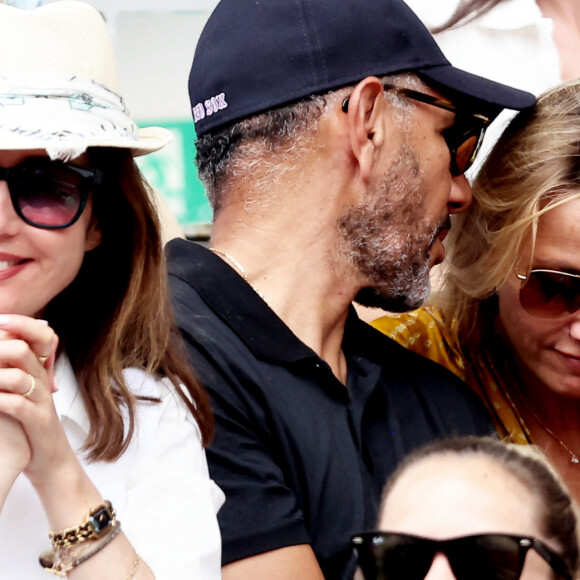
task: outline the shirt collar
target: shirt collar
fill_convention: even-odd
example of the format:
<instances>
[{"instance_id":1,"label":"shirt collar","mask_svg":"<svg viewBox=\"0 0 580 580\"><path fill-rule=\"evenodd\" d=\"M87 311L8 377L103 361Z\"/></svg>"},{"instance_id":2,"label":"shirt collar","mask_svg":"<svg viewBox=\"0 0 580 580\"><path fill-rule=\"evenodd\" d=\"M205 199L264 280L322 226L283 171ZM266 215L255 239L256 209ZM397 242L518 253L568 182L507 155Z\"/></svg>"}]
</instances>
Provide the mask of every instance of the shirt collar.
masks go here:
<instances>
[{"instance_id":1,"label":"shirt collar","mask_svg":"<svg viewBox=\"0 0 580 580\"><path fill-rule=\"evenodd\" d=\"M68 356L62 352L58 357L54 369L55 384L58 390L53 396L53 400L58 414L61 421L69 420L74 422L87 436L89 432L90 422L78 385L78 382Z\"/></svg>"},{"instance_id":2,"label":"shirt collar","mask_svg":"<svg viewBox=\"0 0 580 580\"><path fill-rule=\"evenodd\" d=\"M195 290L216 316L226 323L254 354L259 359L289 364L314 357L319 358L313 350L302 342L256 293L248 283L231 267L222 259L206 248L193 242L177 239L170 242L166 247L169 265L169 273L185 282ZM345 353L359 352L361 347L358 343L365 326L373 333L377 333L372 328L359 320L352 307L346 325L348 335L356 335L358 339L343 343Z\"/></svg>"},{"instance_id":3,"label":"shirt collar","mask_svg":"<svg viewBox=\"0 0 580 580\"><path fill-rule=\"evenodd\" d=\"M175 238L166 247L170 274L184 281L195 290L216 316L229 326L254 354L257 358L288 363L315 356L314 352L302 343L238 273L223 260L208 249L196 243Z\"/></svg>"}]
</instances>

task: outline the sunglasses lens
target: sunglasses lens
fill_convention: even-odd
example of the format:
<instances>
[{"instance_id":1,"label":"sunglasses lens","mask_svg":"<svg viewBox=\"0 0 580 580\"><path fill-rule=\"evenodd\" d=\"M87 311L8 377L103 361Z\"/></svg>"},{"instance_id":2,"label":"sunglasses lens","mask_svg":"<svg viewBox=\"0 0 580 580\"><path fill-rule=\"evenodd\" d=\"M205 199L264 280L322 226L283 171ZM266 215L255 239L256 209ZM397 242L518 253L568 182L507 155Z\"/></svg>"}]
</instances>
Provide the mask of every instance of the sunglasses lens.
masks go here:
<instances>
[{"instance_id":1,"label":"sunglasses lens","mask_svg":"<svg viewBox=\"0 0 580 580\"><path fill-rule=\"evenodd\" d=\"M473 122L469 119L465 121L458 117L454 125L445 131L444 136L451 154L451 173L456 176L461 175L471 166L476 156L484 131L482 127L474 127Z\"/></svg>"},{"instance_id":2,"label":"sunglasses lens","mask_svg":"<svg viewBox=\"0 0 580 580\"><path fill-rule=\"evenodd\" d=\"M26 219L38 225L59 226L69 223L75 216L80 206L81 201L80 186L80 176L62 166L55 166L37 167L24 172L17 186L18 201L21 212Z\"/></svg>"},{"instance_id":3,"label":"sunglasses lens","mask_svg":"<svg viewBox=\"0 0 580 580\"><path fill-rule=\"evenodd\" d=\"M83 202L82 190L83 186L83 178L81 174L65 164L42 159L36 159L22 164L12 179L10 185L13 198L18 205L19 211L23 218L32 225L43 227L61 227L69 225L77 217Z\"/></svg>"},{"instance_id":4,"label":"sunglasses lens","mask_svg":"<svg viewBox=\"0 0 580 580\"><path fill-rule=\"evenodd\" d=\"M471 165L474 159L474 155L479 143L479 134L473 134L460 144L456 151L456 155L455 159L457 168L462 175Z\"/></svg>"},{"instance_id":5,"label":"sunglasses lens","mask_svg":"<svg viewBox=\"0 0 580 580\"><path fill-rule=\"evenodd\" d=\"M359 554L359 564L366 580L423 580L429 571L434 554L430 542L415 537L396 534L382 534L375 536L367 537L364 544L358 548Z\"/></svg>"},{"instance_id":6,"label":"sunglasses lens","mask_svg":"<svg viewBox=\"0 0 580 580\"><path fill-rule=\"evenodd\" d=\"M385 533L362 535L362 543L355 544L359 557L359 564L366 580L424 580L432 566L435 555L440 552L446 555L456 580L519 580L527 550L521 548L519 538L507 535L489 534L462 537L448 540L437 541L404 534Z\"/></svg>"},{"instance_id":7,"label":"sunglasses lens","mask_svg":"<svg viewBox=\"0 0 580 580\"><path fill-rule=\"evenodd\" d=\"M541 271L532 271L520 291L520 302L523 309L531 315L542 318L556 318L580 310L580 278L565 273Z\"/></svg>"},{"instance_id":8,"label":"sunglasses lens","mask_svg":"<svg viewBox=\"0 0 580 580\"><path fill-rule=\"evenodd\" d=\"M496 535L486 535L466 537L455 540L446 550L455 576L460 580L518 580L520 575L523 562L518 540L510 536Z\"/></svg>"}]
</instances>

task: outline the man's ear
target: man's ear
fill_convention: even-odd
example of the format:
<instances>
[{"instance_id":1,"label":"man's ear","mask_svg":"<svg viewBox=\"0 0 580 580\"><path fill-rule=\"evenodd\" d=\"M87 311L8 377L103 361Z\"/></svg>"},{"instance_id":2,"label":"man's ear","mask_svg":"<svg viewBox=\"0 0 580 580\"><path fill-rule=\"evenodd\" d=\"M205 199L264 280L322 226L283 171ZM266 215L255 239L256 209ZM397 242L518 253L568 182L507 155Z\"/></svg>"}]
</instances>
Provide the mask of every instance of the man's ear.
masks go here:
<instances>
[{"instance_id":1,"label":"man's ear","mask_svg":"<svg viewBox=\"0 0 580 580\"><path fill-rule=\"evenodd\" d=\"M381 81L376 77L368 77L357 84L350 96L343 104L343 108L348 116L348 122L352 152L358 162L362 179L368 181L373 166L378 156L385 139L385 131L383 113L385 106L384 91Z\"/></svg>"}]
</instances>

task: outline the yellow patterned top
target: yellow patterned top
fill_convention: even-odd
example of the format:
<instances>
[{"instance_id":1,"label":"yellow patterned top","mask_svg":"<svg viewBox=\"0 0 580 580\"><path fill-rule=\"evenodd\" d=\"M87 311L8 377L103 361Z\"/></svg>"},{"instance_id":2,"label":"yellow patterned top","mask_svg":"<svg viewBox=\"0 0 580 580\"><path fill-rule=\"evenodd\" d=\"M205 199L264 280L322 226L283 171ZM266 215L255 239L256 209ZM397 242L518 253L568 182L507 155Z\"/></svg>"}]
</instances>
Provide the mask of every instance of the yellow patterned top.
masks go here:
<instances>
[{"instance_id":1,"label":"yellow patterned top","mask_svg":"<svg viewBox=\"0 0 580 580\"><path fill-rule=\"evenodd\" d=\"M452 335L441 314L436 308L427 306L405 314L395 314L381 317L371 323L377 329L407 348L434 361L448 369L465 381L483 400L492 416L497 430L501 437L520 444L528 444L533 442L530 434L518 410L510 393L509 383L514 380L507 368L498 373L491 359L490 353L481 353L477 361L467 361L457 341L452 340Z\"/></svg>"}]
</instances>

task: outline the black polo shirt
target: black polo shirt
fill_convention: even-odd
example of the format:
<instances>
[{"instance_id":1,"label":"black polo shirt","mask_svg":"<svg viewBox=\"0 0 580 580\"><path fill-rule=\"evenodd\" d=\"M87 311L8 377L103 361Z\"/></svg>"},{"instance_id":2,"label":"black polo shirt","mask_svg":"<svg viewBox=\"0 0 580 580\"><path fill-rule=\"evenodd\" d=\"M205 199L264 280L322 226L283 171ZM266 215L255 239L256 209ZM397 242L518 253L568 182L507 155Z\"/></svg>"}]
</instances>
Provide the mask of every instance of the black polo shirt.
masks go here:
<instances>
[{"instance_id":1,"label":"black polo shirt","mask_svg":"<svg viewBox=\"0 0 580 580\"><path fill-rule=\"evenodd\" d=\"M211 476L226 493L226 502L218 515L222 534L224 564L275 549L304 543L311 545L327 579L352 578L354 567L349 543L351 535L374 527L381 491L388 476L408 452L424 443L451 434L490 434L495 431L486 410L466 385L445 369L405 349L349 313L342 347L348 363L347 387L338 381L325 361L299 340L254 291L233 269L209 250L191 242L175 239L168 246L170 281L178 323L187 344L193 365L210 393L216 420L216 435L207 452Z\"/></svg>"}]
</instances>

